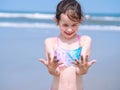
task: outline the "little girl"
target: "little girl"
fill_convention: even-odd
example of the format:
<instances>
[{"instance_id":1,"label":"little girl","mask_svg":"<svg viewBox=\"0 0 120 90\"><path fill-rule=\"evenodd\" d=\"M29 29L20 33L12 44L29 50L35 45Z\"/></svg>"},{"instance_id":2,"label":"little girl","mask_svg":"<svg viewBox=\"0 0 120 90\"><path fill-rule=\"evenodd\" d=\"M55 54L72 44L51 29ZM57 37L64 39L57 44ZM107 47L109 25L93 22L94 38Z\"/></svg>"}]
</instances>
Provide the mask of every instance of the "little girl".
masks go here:
<instances>
[{"instance_id":1,"label":"little girl","mask_svg":"<svg viewBox=\"0 0 120 90\"><path fill-rule=\"evenodd\" d=\"M82 13L80 4L75 0L61 0L57 6L55 20L56 24L58 25L60 29L60 33L59 36L55 37L47 38L45 41L45 47L46 59L48 60L40 59L40 60L47 68L50 74L54 76L53 81L51 88L51 90L83 90L82 83L82 76L87 73L87 72L89 68L96 60L88 61L90 54L91 42L91 38L88 36L87 35L81 36L77 34L79 26L83 19L83 15Z\"/></svg>"}]
</instances>

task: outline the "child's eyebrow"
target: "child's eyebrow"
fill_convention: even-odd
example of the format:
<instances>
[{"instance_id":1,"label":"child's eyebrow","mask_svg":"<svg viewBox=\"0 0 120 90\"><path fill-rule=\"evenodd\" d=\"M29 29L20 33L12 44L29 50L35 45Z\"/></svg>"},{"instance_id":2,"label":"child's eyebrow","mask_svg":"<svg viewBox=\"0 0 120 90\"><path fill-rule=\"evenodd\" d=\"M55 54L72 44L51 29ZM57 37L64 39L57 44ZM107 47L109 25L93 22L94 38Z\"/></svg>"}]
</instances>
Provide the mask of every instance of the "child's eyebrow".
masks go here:
<instances>
[{"instance_id":1,"label":"child's eyebrow","mask_svg":"<svg viewBox=\"0 0 120 90\"><path fill-rule=\"evenodd\" d=\"M80 23L74 23L71 25L75 25Z\"/></svg>"}]
</instances>

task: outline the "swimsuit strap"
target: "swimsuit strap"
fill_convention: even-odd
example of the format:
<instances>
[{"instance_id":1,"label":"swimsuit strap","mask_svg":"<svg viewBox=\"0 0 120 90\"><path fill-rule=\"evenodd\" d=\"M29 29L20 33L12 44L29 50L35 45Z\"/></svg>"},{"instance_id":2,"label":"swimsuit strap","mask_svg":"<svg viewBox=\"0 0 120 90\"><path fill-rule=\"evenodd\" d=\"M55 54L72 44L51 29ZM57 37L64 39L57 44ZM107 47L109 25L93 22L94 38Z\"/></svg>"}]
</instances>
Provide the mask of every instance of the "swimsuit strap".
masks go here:
<instances>
[{"instance_id":1,"label":"swimsuit strap","mask_svg":"<svg viewBox=\"0 0 120 90\"><path fill-rule=\"evenodd\" d=\"M81 46L80 43L80 35L78 35L78 38L79 46Z\"/></svg>"}]
</instances>

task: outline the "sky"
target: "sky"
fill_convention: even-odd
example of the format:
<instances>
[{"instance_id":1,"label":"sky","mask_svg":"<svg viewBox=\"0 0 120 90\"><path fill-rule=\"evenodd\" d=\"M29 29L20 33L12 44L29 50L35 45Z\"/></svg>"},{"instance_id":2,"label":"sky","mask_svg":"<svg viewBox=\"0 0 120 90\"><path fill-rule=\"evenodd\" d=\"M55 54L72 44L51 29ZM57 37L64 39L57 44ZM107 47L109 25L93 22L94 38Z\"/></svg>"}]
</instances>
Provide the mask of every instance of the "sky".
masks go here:
<instances>
[{"instance_id":1,"label":"sky","mask_svg":"<svg viewBox=\"0 0 120 90\"><path fill-rule=\"evenodd\" d=\"M0 0L0 11L21 11L26 12L24 11L35 12L55 12L55 10L57 3L61 0ZM116 13L120 14L120 0L78 0L81 4L83 11L83 12L88 13Z\"/></svg>"}]
</instances>

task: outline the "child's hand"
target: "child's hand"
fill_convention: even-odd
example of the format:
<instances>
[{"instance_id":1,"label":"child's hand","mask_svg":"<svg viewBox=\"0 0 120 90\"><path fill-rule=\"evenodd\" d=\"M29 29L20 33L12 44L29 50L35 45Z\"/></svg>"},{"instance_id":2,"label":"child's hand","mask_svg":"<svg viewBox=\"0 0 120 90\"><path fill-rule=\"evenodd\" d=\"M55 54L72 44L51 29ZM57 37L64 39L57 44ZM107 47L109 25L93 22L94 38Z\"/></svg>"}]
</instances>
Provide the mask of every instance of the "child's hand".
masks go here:
<instances>
[{"instance_id":1,"label":"child's hand","mask_svg":"<svg viewBox=\"0 0 120 90\"><path fill-rule=\"evenodd\" d=\"M72 63L75 64L77 66L77 70L76 71L78 75L82 75L87 73L90 66L92 66L96 61L97 60L88 61L88 55L86 55L84 59L82 55L81 58L81 60L74 60L76 61Z\"/></svg>"},{"instance_id":2,"label":"child's hand","mask_svg":"<svg viewBox=\"0 0 120 90\"><path fill-rule=\"evenodd\" d=\"M59 62L59 59L58 61L55 55L52 61L50 57L50 54L48 54L48 60L42 59L40 59L40 63L41 61L48 69L49 73L55 76L59 76L59 74L60 74L58 70L56 70L58 66L62 64L62 63Z\"/></svg>"}]
</instances>

